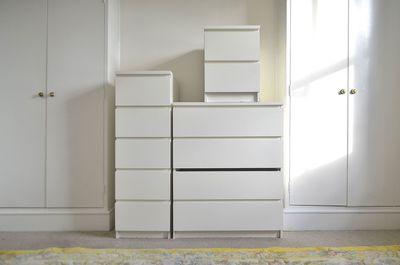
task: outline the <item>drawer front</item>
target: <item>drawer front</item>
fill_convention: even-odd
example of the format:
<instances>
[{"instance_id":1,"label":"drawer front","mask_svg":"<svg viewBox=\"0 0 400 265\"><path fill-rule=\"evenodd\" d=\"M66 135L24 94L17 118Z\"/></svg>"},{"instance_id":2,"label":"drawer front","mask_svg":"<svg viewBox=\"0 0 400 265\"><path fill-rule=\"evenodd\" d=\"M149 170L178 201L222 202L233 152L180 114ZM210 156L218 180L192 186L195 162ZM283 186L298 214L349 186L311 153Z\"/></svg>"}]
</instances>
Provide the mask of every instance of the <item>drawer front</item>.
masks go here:
<instances>
[{"instance_id":1,"label":"drawer front","mask_svg":"<svg viewBox=\"0 0 400 265\"><path fill-rule=\"evenodd\" d=\"M170 231L170 202L125 202L117 201L115 205L115 227L116 231Z\"/></svg>"},{"instance_id":2,"label":"drawer front","mask_svg":"<svg viewBox=\"0 0 400 265\"><path fill-rule=\"evenodd\" d=\"M282 201L259 201L255 202L174 202L174 229L177 231L254 231L281 230L283 225L283 210Z\"/></svg>"},{"instance_id":3,"label":"drawer front","mask_svg":"<svg viewBox=\"0 0 400 265\"><path fill-rule=\"evenodd\" d=\"M260 92L260 64L257 62L205 62L205 92Z\"/></svg>"},{"instance_id":4,"label":"drawer front","mask_svg":"<svg viewBox=\"0 0 400 265\"><path fill-rule=\"evenodd\" d=\"M173 111L174 115L173 123L174 137L232 137L241 136L245 137L282 136L283 120L283 112L281 106L249 106L231 107L219 106L195 107L186 106L182 107L174 107Z\"/></svg>"},{"instance_id":5,"label":"drawer front","mask_svg":"<svg viewBox=\"0 0 400 265\"><path fill-rule=\"evenodd\" d=\"M193 171L176 171L174 174L174 200L243 200L282 199L283 185L282 175L280 171Z\"/></svg>"},{"instance_id":6,"label":"drawer front","mask_svg":"<svg viewBox=\"0 0 400 265\"><path fill-rule=\"evenodd\" d=\"M116 106L125 106L148 105L170 105L172 101L172 75L135 75L129 76L117 76L116 81Z\"/></svg>"},{"instance_id":7,"label":"drawer front","mask_svg":"<svg viewBox=\"0 0 400 265\"><path fill-rule=\"evenodd\" d=\"M116 195L115 193L116 200L170 200L170 182L171 170L117 170L115 176L115 187Z\"/></svg>"},{"instance_id":8,"label":"drawer front","mask_svg":"<svg viewBox=\"0 0 400 265\"><path fill-rule=\"evenodd\" d=\"M173 155L174 157L174 168L282 168L282 142L280 138L275 139L174 139L173 145L174 149Z\"/></svg>"},{"instance_id":9,"label":"drawer front","mask_svg":"<svg viewBox=\"0 0 400 265\"><path fill-rule=\"evenodd\" d=\"M143 169L147 168L152 169L170 169L170 147L171 139L117 139L115 143L115 163L117 169L121 168L134 169Z\"/></svg>"},{"instance_id":10,"label":"drawer front","mask_svg":"<svg viewBox=\"0 0 400 265\"><path fill-rule=\"evenodd\" d=\"M204 41L205 47L204 45L205 59L207 61L258 61L260 58L260 33L259 29L253 29L251 30L205 30Z\"/></svg>"},{"instance_id":11,"label":"drawer front","mask_svg":"<svg viewBox=\"0 0 400 265\"><path fill-rule=\"evenodd\" d=\"M116 137L171 137L171 107L125 107L123 108L117 108L115 112L115 121Z\"/></svg>"}]
</instances>

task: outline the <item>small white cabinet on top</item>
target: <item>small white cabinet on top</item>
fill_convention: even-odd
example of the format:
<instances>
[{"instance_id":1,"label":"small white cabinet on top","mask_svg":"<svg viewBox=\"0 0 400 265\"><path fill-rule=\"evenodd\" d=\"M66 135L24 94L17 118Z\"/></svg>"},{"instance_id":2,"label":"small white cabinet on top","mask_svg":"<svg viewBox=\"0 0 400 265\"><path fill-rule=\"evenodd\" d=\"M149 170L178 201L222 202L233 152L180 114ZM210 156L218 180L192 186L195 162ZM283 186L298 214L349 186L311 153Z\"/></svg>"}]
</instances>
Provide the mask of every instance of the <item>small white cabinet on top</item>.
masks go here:
<instances>
[{"instance_id":1,"label":"small white cabinet on top","mask_svg":"<svg viewBox=\"0 0 400 265\"><path fill-rule=\"evenodd\" d=\"M205 58L204 73L205 91L204 98L205 102L257 102L260 89L260 26L217 26L215 27L206 27L204 30L204 48Z\"/></svg>"},{"instance_id":2,"label":"small white cabinet on top","mask_svg":"<svg viewBox=\"0 0 400 265\"><path fill-rule=\"evenodd\" d=\"M137 71L135 72L120 72L116 79L116 106L115 117L116 121L115 162L116 171L115 176L116 195L115 218L116 237L153 237L166 238L170 237L171 182L171 105L174 97L177 98L176 85L174 94L173 87L173 77L170 71Z\"/></svg>"}]
</instances>

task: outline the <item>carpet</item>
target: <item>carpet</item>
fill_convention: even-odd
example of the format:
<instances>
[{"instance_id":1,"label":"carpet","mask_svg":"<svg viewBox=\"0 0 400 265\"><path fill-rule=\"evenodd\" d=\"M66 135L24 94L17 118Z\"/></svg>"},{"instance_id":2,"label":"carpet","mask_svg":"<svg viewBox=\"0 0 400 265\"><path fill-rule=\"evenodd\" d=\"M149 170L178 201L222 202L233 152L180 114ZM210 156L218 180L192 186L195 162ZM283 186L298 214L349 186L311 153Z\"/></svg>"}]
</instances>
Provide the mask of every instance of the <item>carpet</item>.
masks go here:
<instances>
[{"instance_id":1,"label":"carpet","mask_svg":"<svg viewBox=\"0 0 400 265\"><path fill-rule=\"evenodd\" d=\"M244 249L225 249L221 248L211 249L98 249L72 248L51 248L40 250L14 251L0 251L0 265L17 264L42 265L46 264L91 265L115 264L134 265L218 265L243 265L248 264L279 265L283 264L296 265L312 265L316 264L321 265L357 265L361 264L366 265L383 265L400 264L400 245L396 246L343 247L282 248Z\"/></svg>"}]
</instances>

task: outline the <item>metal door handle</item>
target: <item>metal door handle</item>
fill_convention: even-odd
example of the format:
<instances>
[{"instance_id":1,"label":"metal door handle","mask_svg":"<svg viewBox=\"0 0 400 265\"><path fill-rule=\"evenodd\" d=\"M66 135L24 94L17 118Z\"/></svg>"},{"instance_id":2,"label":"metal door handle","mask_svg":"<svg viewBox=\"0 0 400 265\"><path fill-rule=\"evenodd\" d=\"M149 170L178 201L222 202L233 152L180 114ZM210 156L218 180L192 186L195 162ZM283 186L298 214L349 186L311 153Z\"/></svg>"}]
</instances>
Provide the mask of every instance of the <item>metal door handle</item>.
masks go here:
<instances>
[{"instance_id":1,"label":"metal door handle","mask_svg":"<svg viewBox=\"0 0 400 265\"><path fill-rule=\"evenodd\" d=\"M50 97L54 97L55 96L55 92L50 92L49 95Z\"/></svg>"},{"instance_id":2,"label":"metal door handle","mask_svg":"<svg viewBox=\"0 0 400 265\"><path fill-rule=\"evenodd\" d=\"M340 89L342 90L339 90L338 94L341 95L345 94L346 92L346 90L344 89Z\"/></svg>"},{"instance_id":3,"label":"metal door handle","mask_svg":"<svg viewBox=\"0 0 400 265\"><path fill-rule=\"evenodd\" d=\"M350 94L356 94L357 93L357 89L351 89L350 92Z\"/></svg>"}]
</instances>

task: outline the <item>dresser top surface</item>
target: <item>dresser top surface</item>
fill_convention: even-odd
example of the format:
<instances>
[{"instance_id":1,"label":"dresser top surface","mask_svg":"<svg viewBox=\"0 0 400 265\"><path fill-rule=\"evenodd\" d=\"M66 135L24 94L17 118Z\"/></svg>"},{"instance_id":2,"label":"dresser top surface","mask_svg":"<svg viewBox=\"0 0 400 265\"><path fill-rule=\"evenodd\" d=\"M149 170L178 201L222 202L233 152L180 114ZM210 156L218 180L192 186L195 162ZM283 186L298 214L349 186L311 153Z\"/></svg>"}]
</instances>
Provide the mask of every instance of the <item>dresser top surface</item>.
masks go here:
<instances>
[{"instance_id":1,"label":"dresser top surface","mask_svg":"<svg viewBox=\"0 0 400 265\"><path fill-rule=\"evenodd\" d=\"M139 71L129 70L127 71L120 71L116 72L116 75L119 76L134 76L141 75L139 76L146 75L171 75L172 77L172 72L170 71L158 71L154 70L144 71Z\"/></svg>"},{"instance_id":2,"label":"dresser top surface","mask_svg":"<svg viewBox=\"0 0 400 265\"><path fill-rule=\"evenodd\" d=\"M206 31L217 31L222 30L220 31L231 30L259 30L260 28L260 26L258 25L230 25L226 26L208 26L203 29Z\"/></svg>"}]
</instances>

